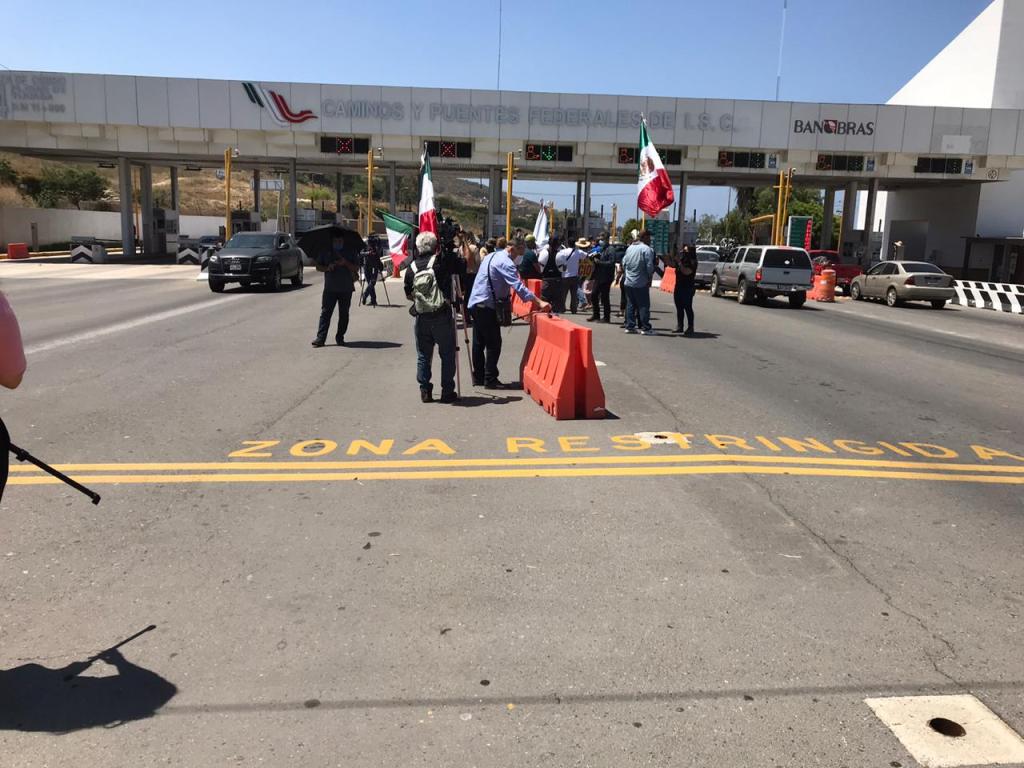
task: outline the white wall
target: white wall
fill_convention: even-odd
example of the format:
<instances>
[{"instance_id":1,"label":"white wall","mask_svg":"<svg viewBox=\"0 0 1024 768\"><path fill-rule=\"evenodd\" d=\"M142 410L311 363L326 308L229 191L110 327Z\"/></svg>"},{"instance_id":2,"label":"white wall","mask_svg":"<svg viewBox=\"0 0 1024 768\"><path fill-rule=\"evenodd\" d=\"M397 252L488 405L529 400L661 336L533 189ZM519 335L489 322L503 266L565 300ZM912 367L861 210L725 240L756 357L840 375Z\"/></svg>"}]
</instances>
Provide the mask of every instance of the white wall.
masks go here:
<instances>
[{"instance_id":1,"label":"white wall","mask_svg":"<svg viewBox=\"0 0 1024 768\"><path fill-rule=\"evenodd\" d=\"M42 245L69 241L73 236L90 236L102 239L121 240L120 216L117 212L80 211L76 210L0 207L0 247L5 248L8 242L32 243L31 224L38 224L38 242ZM184 215L179 222L179 231L190 236L216 235L224 218L212 216L194 216Z\"/></svg>"},{"instance_id":2,"label":"white wall","mask_svg":"<svg viewBox=\"0 0 1024 768\"><path fill-rule=\"evenodd\" d=\"M976 234L980 191L979 185L962 185L903 191L889 195L886 213L883 253L889 253L889 242L891 238L891 221L928 221L928 232L924 258L945 267L962 267L964 247L963 237Z\"/></svg>"},{"instance_id":3,"label":"white wall","mask_svg":"<svg viewBox=\"0 0 1024 768\"><path fill-rule=\"evenodd\" d=\"M981 206L978 219L977 233L989 237L1021 237L1024 233L1024 171L1014 171L1008 181L983 185L981 193Z\"/></svg>"}]
</instances>

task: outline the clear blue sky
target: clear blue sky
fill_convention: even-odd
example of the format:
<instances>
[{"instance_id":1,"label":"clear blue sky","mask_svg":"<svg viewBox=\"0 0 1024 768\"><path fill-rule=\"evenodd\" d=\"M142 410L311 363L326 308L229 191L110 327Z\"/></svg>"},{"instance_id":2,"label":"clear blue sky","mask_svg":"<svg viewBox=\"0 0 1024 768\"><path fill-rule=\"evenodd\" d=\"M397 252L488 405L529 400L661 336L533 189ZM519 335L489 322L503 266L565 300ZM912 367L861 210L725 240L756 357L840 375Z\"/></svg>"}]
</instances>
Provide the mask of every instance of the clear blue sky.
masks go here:
<instances>
[{"instance_id":1,"label":"clear blue sky","mask_svg":"<svg viewBox=\"0 0 1024 768\"><path fill-rule=\"evenodd\" d=\"M444 0L440 2L327 0L285 3L254 0L245 3L104 1L58 0L28 4L4 0L4 45L0 52L0 66L19 69L215 78L495 89L498 73L499 0ZM644 3L610 0L577 1L503 0L501 88L520 90L759 99L774 99L783 0L656 0ZM794 101L885 102L989 4L990 0L788 0L780 98ZM727 201L724 189L690 190L688 209L722 214ZM636 202L625 186L597 185L593 207L615 201L627 212ZM523 181L521 191L558 192L557 205L568 208L574 187Z\"/></svg>"}]
</instances>

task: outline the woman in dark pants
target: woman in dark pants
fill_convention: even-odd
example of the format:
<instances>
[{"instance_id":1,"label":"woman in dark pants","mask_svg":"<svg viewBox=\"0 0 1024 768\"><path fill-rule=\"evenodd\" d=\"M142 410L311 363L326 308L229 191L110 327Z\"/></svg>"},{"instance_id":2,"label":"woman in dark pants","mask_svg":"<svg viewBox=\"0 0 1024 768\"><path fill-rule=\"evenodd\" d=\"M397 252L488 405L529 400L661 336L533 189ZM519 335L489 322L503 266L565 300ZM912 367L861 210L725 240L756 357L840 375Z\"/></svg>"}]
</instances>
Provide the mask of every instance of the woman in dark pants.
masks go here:
<instances>
[{"instance_id":1,"label":"woman in dark pants","mask_svg":"<svg viewBox=\"0 0 1024 768\"><path fill-rule=\"evenodd\" d=\"M4 294L0 291L0 385L12 390L19 386L26 369L26 361L18 322ZM0 498L2 498L8 475L8 457L10 441L6 427L0 418L0 492Z\"/></svg>"},{"instance_id":2,"label":"woman in dark pants","mask_svg":"<svg viewBox=\"0 0 1024 768\"><path fill-rule=\"evenodd\" d=\"M677 325L673 333L682 333L686 336L692 336L694 332L694 319L693 302L696 286L697 261L694 250L691 245L683 245L681 250L677 257L675 268L676 272L676 283L673 296L677 313Z\"/></svg>"},{"instance_id":3,"label":"woman in dark pants","mask_svg":"<svg viewBox=\"0 0 1024 768\"><path fill-rule=\"evenodd\" d=\"M551 237L547 246L548 254L547 258L542 269L542 289L541 298L551 304L554 312L561 313L565 312L564 301L565 295L563 287L562 272L557 263L557 254L561 247L560 237Z\"/></svg>"}]
</instances>

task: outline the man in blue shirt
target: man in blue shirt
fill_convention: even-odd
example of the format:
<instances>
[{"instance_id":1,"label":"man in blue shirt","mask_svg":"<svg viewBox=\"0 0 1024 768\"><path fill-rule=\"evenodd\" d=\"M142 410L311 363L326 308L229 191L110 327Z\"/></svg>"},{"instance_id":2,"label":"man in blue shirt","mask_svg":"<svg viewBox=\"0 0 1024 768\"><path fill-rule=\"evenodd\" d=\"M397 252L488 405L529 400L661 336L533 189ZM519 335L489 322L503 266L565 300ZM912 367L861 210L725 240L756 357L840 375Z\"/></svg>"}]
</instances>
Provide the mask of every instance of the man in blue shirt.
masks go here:
<instances>
[{"instance_id":1,"label":"man in blue shirt","mask_svg":"<svg viewBox=\"0 0 1024 768\"><path fill-rule=\"evenodd\" d=\"M510 287L524 302L531 302L542 312L550 311L550 304L537 298L523 283L514 264L507 251L507 241L503 237L497 241L497 251L485 257L481 263L467 305L473 317L473 337L472 348L474 385L490 389L502 389L507 387L499 380L498 363L502 346L501 330L497 310L497 304L510 301Z\"/></svg>"},{"instance_id":2,"label":"man in blue shirt","mask_svg":"<svg viewBox=\"0 0 1024 768\"><path fill-rule=\"evenodd\" d=\"M645 230L639 234L638 240L630 245L623 257L622 265L623 271L623 284L627 296L626 333L636 334L638 325L643 335L654 335L650 320L650 287L655 270L655 254L650 245L651 235Z\"/></svg>"}]
</instances>

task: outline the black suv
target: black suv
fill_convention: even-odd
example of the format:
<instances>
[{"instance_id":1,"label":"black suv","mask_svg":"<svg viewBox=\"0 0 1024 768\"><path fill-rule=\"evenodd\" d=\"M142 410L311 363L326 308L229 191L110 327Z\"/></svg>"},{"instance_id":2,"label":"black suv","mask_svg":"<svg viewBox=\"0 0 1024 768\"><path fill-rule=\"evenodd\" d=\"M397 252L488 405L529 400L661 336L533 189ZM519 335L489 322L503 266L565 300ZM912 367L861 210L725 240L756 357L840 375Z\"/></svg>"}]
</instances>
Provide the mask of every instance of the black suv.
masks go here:
<instances>
[{"instance_id":1,"label":"black suv","mask_svg":"<svg viewBox=\"0 0 1024 768\"><path fill-rule=\"evenodd\" d=\"M211 255L208 266L208 277L210 289L218 293L224 290L226 283L237 282L244 287L259 282L272 291L280 290L284 278L289 278L293 286L301 286L303 282L302 251L288 233L241 232L232 236L219 252Z\"/></svg>"}]
</instances>

